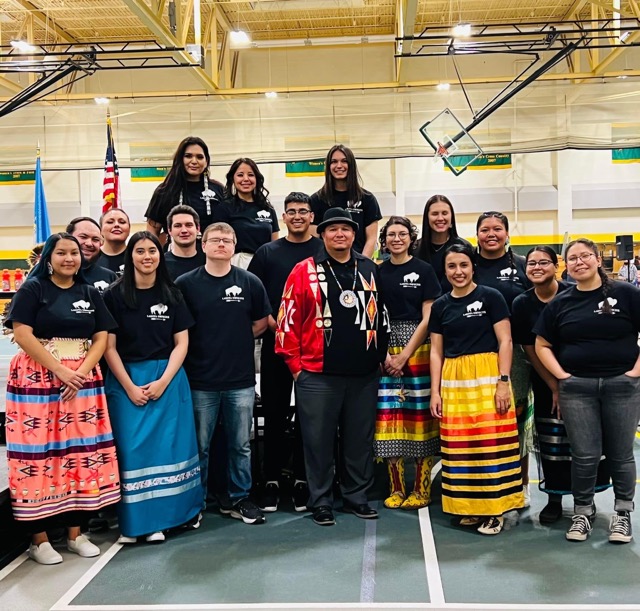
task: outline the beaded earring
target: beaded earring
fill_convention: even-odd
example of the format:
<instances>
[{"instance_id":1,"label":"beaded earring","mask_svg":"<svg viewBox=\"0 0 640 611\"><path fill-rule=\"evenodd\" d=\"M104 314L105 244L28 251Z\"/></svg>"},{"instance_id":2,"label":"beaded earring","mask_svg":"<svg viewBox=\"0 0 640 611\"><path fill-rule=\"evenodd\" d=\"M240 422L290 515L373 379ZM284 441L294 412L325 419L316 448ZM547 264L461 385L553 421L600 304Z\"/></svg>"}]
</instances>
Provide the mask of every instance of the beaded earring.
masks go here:
<instances>
[{"instance_id":1,"label":"beaded earring","mask_svg":"<svg viewBox=\"0 0 640 611\"><path fill-rule=\"evenodd\" d=\"M48 262L46 263L47 271L49 276L53 275L53 268L50 262Z\"/></svg>"}]
</instances>

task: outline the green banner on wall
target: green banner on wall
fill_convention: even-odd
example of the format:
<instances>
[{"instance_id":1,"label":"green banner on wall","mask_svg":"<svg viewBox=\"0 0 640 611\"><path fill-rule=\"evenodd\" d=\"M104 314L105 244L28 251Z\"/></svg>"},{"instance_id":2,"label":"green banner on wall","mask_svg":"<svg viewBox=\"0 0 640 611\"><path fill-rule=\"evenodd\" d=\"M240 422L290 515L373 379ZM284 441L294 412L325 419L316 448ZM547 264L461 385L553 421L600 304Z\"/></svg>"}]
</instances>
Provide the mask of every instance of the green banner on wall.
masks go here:
<instances>
[{"instance_id":1,"label":"green banner on wall","mask_svg":"<svg viewBox=\"0 0 640 611\"><path fill-rule=\"evenodd\" d=\"M612 163L616 164L631 163L640 163L640 148L626 148L624 149L612 149Z\"/></svg>"},{"instance_id":2,"label":"green banner on wall","mask_svg":"<svg viewBox=\"0 0 640 611\"><path fill-rule=\"evenodd\" d=\"M2 171L0 174L0 185L18 185L35 184L35 171Z\"/></svg>"},{"instance_id":3,"label":"green banner on wall","mask_svg":"<svg viewBox=\"0 0 640 611\"><path fill-rule=\"evenodd\" d=\"M151 168L131 168L131 182L152 181L161 182L167 174L170 169L167 167L155 167Z\"/></svg>"},{"instance_id":4,"label":"green banner on wall","mask_svg":"<svg viewBox=\"0 0 640 611\"><path fill-rule=\"evenodd\" d=\"M287 177L311 177L324 176L324 160L320 159L321 160L311 160L305 161L287 162L285 172Z\"/></svg>"},{"instance_id":5,"label":"green banner on wall","mask_svg":"<svg viewBox=\"0 0 640 611\"><path fill-rule=\"evenodd\" d=\"M486 155L481 155L469 164L468 169L477 170L490 170L495 169L497 170L508 169L512 167L512 159L511 154L490 154ZM451 155L447 160L456 168L462 168L474 157L470 155ZM445 163L445 170L450 171Z\"/></svg>"}]
</instances>

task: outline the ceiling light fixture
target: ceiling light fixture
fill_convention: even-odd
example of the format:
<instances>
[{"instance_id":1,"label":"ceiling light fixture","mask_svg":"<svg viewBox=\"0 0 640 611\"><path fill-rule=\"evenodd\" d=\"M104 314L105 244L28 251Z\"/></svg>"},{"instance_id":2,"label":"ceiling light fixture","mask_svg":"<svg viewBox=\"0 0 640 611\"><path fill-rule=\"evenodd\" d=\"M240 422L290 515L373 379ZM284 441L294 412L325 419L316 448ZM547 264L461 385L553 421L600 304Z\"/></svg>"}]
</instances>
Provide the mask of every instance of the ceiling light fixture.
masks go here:
<instances>
[{"instance_id":1,"label":"ceiling light fixture","mask_svg":"<svg viewBox=\"0 0 640 611\"><path fill-rule=\"evenodd\" d=\"M237 48L240 47L245 47L251 45L251 38L248 33L242 30L235 30L230 32L230 41L231 45Z\"/></svg>"},{"instance_id":2,"label":"ceiling light fixture","mask_svg":"<svg viewBox=\"0 0 640 611\"><path fill-rule=\"evenodd\" d=\"M21 40L11 40L10 42L11 46L21 53L25 53L32 52L36 50L36 48L25 41Z\"/></svg>"},{"instance_id":3,"label":"ceiling light fixture","mask_svg":"<svg viewBox=\"0 0 640 611\"><path fill-rule=\"evenodd\" d=\"M631 33L630 31L626 31L622 33L619 38L620 42L625 42L627 38L631 35Z\"/></svg>"},{"instance_id":4,"label":"ceiling light fixture","mask_svg":"<svg viewBox=\"0 0 640 611\"><path fill-rule=\"evenodd\" d=\"M265 97L269 99L274 99L278 97L278 93L274 91L268 91L270 92L265 92Z\"/></svg>"},{"instance_id":5,"label":"ceiling light fixture","mask_svg":"<svg viewBox=\"0 0 640 611\"><path fill-rule=\"evenodd\" d=\"M443 83L439 83L436 87L437 90L440 91L446 91L450 90L450 83L444 82Z\"/></svg>"},{"instance_id":6,"label":"ceiling light fixture","mask_svg":"<svg viewBox=\"0 0 640 611\"><path fill-rule=\"evenodd\" d=\"M471 24L465 23L460 23L453 27L452 33L454 37L467 37L471 35Z\"/></svg>"},{"instance_id":7,"label":"ceiling light fixture","mask_svg":"<svg viewBox=\"0 0 640 611\"><path fill-rule=\"evenodd\" d=\"M95 97L94 99L95 103L101 105L105 105L109 103L109 98L103 97Z\"/></svg>"}]
</instances>

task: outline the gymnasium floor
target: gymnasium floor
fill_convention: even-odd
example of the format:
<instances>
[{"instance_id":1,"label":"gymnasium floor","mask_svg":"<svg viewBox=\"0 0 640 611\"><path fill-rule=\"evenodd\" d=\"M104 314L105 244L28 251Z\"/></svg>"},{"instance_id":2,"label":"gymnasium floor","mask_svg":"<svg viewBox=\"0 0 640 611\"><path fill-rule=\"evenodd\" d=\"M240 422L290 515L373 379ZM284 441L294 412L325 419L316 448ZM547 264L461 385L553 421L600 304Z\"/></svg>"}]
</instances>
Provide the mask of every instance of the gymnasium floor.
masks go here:
<instances>
[{"instance_id":1,"label":"gymnasium floor","mask_svg":"<svg viewBox=\"0 0 640 611\"><path fill-rule=\"evenodd\" d=\"M568 543L563 535L568 525L569 501L565 499L565 518L549 528L540 525L536 517L547 498L534 488L532 506L507 523L509 530L494 538L456 528L440 509L439 477L435 480L433 506L418 513L382 510L380 520L366 521L337 511L338 525L331 527L314 526L308 514L296 514L285 498L278 513L269 514L266 526L248 526L212 511L206 513L201 528L171 537L162 545L119 546L116 532L90 535L103 551L99 559L82 559L59 548L64 558L64 564L45 568L27 559L25 553L0 572L0 610L55 611L254 609L496 609L595 610L640 609L640 543L617 546L608 543L606 536L613 495L609 490L596 498L600 512L591 538L586 543ZM376 486L380 497L384 487Z\"/></svg>"}]
</instances>

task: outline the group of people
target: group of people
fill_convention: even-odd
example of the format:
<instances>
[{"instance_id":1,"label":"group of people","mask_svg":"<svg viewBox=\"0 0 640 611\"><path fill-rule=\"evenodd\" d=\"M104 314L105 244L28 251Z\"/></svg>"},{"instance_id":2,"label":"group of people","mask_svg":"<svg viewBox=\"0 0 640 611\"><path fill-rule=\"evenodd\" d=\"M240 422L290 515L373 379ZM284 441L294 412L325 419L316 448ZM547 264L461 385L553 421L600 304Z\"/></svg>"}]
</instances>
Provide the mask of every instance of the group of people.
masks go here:
<instances>
[{"instance_id":1,"label":"group of people","mask_svg":"<svg viewBox=\"0 0 640 611\"><path fill-rule=\"evenodd\" d=\"M10 492L16 519L30 523L32 559L48 565L63 561L46 536L54 523L68 527L67 549L86 557L100 553L80 529L87 514L117 503L122 543L161 542L172 527L198 528L207 500L210 467L226 474L220 511L247 524L264 524L265 514L278 510L284 466L292 460L294 510L311 512L315 524L334 525L334 490L339 486L343 511L368 520L379 516L369 502L376 460L386 461L389 475L388 509L416 510L431 503L431 473L436 455L442 455L442 507L464 526L490 536L502 531L506 513L529 505L528 458L537 435L542 490L550 496L540 523L551 524L562 517L562 495L574 494L574 509L567 540L586 540L595 514L594 493L613 485L616 500L608 540L630 542L635 478L633 443L640 410L639 362L640 289L607 278L595 244L582 238L568 245L565 258L575 286L556 281L558 258L551 248L539 245L523 257L510 250L508 217L492 210L477 218L477 250L457 234L454 209L447 197L437 194L426 202L421 238L409 219L393 215L379 232L380 209L374 196L362 187L353 152L338 144L326 155L324 187L311 196L296 191L285 198L281 222L269 199L263 176L252 159L237 159L227 173L225 186L209 177L210 154L203 140L190 136L179 145L166 179L155 191L147 211L147 230L130 235L130 222L123 210L110 210L98 221L81 216L46 241L39 261L15 296L5 322L21 349L11 362L7 393L7 442ZM261 495L254 500L250 442L254 406L256 339L260 339L260 390L265 422ZM371 260L377 241L390 258L378 265ZM224 450L212 457L216 430L223 430ZM292 459L285 439L292 419L295 427ZM415 465L412 489L405 482L406 460ZM280 239L280 221L288 233Z\"/></svg>"}]
</instances>

